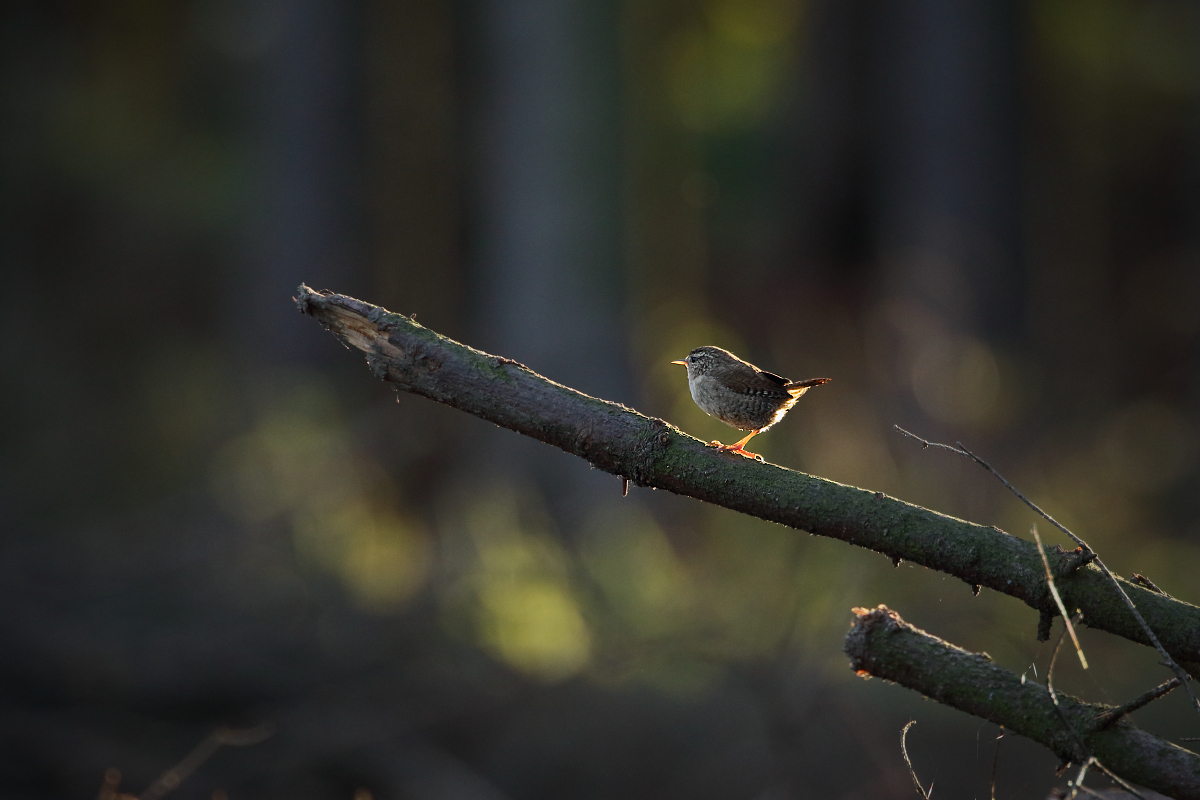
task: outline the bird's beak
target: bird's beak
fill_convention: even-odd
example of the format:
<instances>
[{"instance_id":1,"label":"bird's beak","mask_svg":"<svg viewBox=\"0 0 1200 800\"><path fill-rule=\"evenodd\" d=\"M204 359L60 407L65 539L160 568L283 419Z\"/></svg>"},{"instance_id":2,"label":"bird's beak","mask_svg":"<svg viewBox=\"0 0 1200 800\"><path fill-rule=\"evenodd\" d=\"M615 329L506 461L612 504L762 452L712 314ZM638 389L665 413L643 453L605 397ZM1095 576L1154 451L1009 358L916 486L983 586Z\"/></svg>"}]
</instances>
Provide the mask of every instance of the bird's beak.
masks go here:
<instances>
[{"instance_id":1,"label":"bird's beak","mask_svg":"<svg viewBox=\"0 0 1200 800\"><path fill-rule=\"evenodd\" d=\"M687 366L687 362L683 360L676 360L669 363Z\"/></svg>"}]
</instances>

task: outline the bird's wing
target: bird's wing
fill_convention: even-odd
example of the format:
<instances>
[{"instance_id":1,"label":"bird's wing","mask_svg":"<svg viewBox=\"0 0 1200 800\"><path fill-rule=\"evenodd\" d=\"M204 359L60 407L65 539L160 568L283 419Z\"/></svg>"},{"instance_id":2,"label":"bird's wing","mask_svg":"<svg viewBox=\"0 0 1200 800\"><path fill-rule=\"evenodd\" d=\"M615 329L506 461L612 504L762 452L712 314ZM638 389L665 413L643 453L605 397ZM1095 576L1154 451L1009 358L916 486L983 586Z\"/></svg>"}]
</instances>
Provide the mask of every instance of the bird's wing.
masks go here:
<instances>
[{"instance_id":1,"label":"bird's wing","mask_svg":"<svg viewBox=\"0 0 1200 800\"><path fill-rule=\"evenodd\" d=\"M781 376L765 371L759 370L757 374L781 386L787 385L789 381Z\"/></svg>"}]
</instances>

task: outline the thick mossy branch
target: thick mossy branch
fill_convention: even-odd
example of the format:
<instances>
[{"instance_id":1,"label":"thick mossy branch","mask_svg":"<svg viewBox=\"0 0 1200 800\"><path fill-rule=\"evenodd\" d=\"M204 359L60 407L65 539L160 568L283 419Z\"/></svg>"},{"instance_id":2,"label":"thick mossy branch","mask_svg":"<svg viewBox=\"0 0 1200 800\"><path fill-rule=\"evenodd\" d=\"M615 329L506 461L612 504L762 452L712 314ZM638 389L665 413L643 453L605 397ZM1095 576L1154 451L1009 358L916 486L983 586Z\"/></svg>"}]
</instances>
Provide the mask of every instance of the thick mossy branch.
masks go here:
<instances>
[{"instance_id":1,"label":"thick mossy branch","mask_svg":"<svg viewBox=\"0 0 1200 800\"><path fill-rule=\"evenodd\" d=\"M373 373L401 388L462 410L585 459L595 467L647 487L663 489L808 532L837 539L953 575L972 586L984 586L1020 599L1036 610L1054 610L1036 545L994 528L974 524L872 492L717 451L662 420L645 416L622 405L591 397L543 377L515 361L481 352L435 333L406 317L346 296L299 287L296 299L298 309L318 320L345 343L364 352ZM1066 607L1083 610L1083 623L1148 645L1145 635L1115 589L1093 564L1055 580ZM1122 584L1172 656L1196 674L1200 659L1200 608L1127 582ZM1056 573L1063 576L1078 556L1052 551L1047 554Z\"/></svg>"},{"instance_id":2,"label":"thick mossy branch","mask_svg":"<svg viewBox=\"0 0 1200 800\"><path fill-rule=\"evenodd\" d=\"M1092 756L1119 777L1173 797L1200 800L1200 755L1160 739L1125 722L1104 726L1096 721L1108 709L1057 693L1061 714L1056 709L1046 688L995 665L987 655L968 652L906 623L894 612L882 606L873 610L855 609L856 619L845 641L845 650L858 674L895 682L952 707L1004 726L1053 750L1062 760L1081 764Z\"/></svg>"}]
</instances>

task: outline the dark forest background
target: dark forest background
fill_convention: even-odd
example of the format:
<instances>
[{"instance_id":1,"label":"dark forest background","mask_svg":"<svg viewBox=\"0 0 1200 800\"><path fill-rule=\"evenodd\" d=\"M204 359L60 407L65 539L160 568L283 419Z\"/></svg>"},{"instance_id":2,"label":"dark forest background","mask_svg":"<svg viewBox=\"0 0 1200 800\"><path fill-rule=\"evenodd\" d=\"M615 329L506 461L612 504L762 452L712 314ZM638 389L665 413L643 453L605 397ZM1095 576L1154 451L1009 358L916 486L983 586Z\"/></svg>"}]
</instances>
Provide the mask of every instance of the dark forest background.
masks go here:
<instances>
[{"instance_id":1,"label":"dark forest background","mask_svg":"<svg viewBox=\"0 0 1200 800\"><path fill-rule=\"evenodd\" d=\"M181 798L906 798L914 793L898 744L903 722L917 773L945 798L985 797L996 761L996 798L1038 798L1061 785L1050 753L990 726L849 670L840 646L854 607L886 603L916 625L1042 681L1049 658L1030 608L929 571L673 496L633 489L565 454L384 385L289 301L301 280L389 307L468 344L519 360L555 380L664 418L705 440L737 435L695 409L675 360L700 344L718 344L789 378L833 377L755 445L772 461L1027 536L1033 516L978 467L898 437L891 425L973 448L1126 575L1138 571L1186 602L1200 599L1200 6L1185 0L637 0L249 0L22 0L0 10L0 256L4 310L0 317L0 792L7 798L94 797L107 768L121 771L121 790L138 793L218 726L275 726L265 743L220 750L172 795ZM1055 685L1090 700L1119 703L1169 677L1151 650L1083 629L1091 670L1061 658ZM1172 695L1134 717L1162 736L1197 735L1184 697Z\"/></svg>"}]
</instances>

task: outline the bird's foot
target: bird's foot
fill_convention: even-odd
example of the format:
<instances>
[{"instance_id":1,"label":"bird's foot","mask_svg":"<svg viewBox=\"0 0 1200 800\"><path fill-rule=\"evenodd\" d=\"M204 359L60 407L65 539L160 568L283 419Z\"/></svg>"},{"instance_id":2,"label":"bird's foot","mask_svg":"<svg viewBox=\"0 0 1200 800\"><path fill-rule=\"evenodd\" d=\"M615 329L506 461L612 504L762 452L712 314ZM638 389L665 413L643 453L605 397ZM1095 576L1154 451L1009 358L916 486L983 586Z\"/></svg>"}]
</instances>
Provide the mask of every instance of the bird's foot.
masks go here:
<instances>
[{"instance_id":1,"label":"bird's foot","mask_svg":"<svg viewBox=\"0 0 1200 800\"><path fill-rule=\"evenodd\" d=\"M714 440L709 443L709 446L715 447L718 451L736 453L744 457L751 458L760 462L766 461L761 455L753 453L744 449L741 443L737 443L730 445L726 445Z\"/></svg>"}]
</instances>

